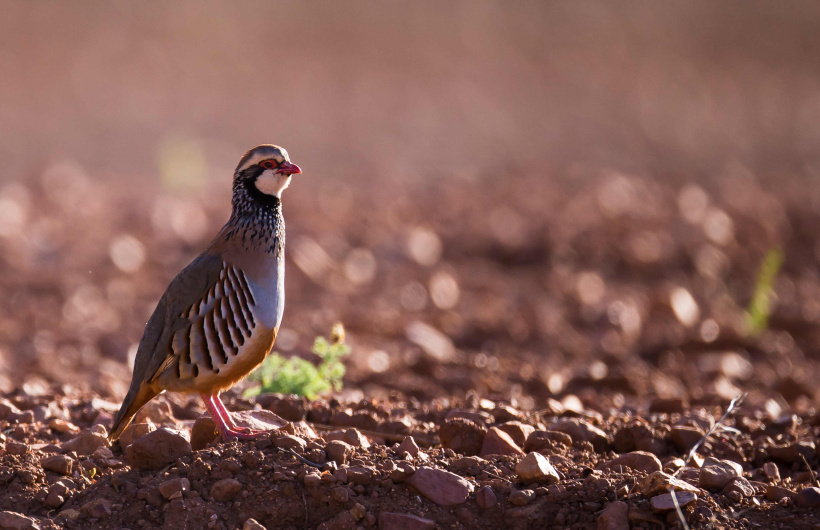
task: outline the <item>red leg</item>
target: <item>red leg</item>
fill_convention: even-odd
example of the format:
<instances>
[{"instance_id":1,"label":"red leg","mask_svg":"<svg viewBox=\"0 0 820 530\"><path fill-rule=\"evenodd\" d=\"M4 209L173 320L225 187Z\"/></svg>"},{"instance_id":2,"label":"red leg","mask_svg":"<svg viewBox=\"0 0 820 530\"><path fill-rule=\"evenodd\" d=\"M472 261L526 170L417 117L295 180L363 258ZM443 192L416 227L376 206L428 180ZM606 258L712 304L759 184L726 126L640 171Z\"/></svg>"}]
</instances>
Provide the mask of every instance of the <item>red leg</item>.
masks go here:
<instances>
[{"instance_id":1,"label":"red leg","mask_svg":"<svg viewBox=\"0 0 820 530\"><path fill-rule=\"evenodd\" d=\"M208 410L215 422L218 430L224 441L240 438L254 438L258 433L244 427L237 426L233 421L229 413L225 408L217 394L210 395L200 394Z\"/></svg>"}]
</instances>

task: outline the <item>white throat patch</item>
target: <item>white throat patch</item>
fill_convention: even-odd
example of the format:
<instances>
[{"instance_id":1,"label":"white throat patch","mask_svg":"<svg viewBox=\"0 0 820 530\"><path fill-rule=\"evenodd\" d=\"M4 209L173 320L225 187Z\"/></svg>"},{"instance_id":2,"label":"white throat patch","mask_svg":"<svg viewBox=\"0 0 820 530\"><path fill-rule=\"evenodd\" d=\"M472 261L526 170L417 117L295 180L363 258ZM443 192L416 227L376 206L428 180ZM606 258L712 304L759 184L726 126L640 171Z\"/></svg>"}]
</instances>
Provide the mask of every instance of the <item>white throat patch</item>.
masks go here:
<instances>
[{"instance_id":1,"label":"white throat patch","mask_svg":"<svg viewBox=\"0 0 820 530\"><path fill-rule=\"evenodd\" d=\"M266 170L256 179L255 184L258 190L263 193L281 198L281 194L284 189L287 188L291 180L291 175L278 174L273 170Z\"/></svg>"}]
</instances>

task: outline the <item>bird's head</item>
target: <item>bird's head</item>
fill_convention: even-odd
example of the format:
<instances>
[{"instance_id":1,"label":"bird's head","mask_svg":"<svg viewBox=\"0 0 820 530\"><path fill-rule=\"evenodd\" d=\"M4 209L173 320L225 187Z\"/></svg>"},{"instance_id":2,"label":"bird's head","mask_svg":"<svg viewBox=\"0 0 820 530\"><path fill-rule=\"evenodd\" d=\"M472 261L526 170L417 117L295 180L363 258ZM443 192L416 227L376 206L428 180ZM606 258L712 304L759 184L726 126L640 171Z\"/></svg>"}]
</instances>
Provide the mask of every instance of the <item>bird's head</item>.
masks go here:
<instances>
[{"instance_id":1,"label":"bird's head","mask_svg":"<svg viewBox=\"0 0 820 530\"><path fill-rule=\"evenodd\" d=\"M284 148L268 144L255 147L246 153L239 162L234 175L234 186L244 188L250 196L263 202L269 201L272 197L281 198L281 193L289 184L293 175L303 173L297 165L290 162L288 153Z\"/></svg>"}]
</instances>

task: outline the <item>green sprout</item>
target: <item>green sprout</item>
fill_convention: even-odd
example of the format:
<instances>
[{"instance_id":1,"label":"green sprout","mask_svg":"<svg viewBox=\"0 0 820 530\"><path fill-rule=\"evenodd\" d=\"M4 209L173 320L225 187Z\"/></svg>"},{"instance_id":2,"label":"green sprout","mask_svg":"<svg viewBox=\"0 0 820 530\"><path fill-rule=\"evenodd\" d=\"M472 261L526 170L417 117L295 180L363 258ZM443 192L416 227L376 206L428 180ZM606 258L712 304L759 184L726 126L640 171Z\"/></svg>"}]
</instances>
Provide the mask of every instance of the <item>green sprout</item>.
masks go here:
<instances>
[{"instance_id":1,"label":"green sprout","mask_svg":"<svg viewBox=\"0 0 820 530\"><path fill-rule=\"evenodd\" d=\"M316 338L312 350L320 359L319 365L315 365L309 361L298 357L285 358L276 353L271 353L255 371L249 375L249 380L260 383L244 391L244 397L250 397L265 393L295 394L313 399L328 391L338 391L342 386L342 379L345 373L345 367L341 359L350 353L350 347L344 344L344 328L338 323L332 327L330 341L320 336Z\"/></svg>"},{"instance_id":2,"label":"green sprout","mask_svg":"<svg viewBox=\"0 0 820 530\"><path fill-rule=\"evenodd\" d=\"M759 334L767 328L771 310L771 299L775 279L784 260L783 251L776 247L769 250L764 257L757 275L753 296L746 310L746 324L750 334L754 336Z\"/></svg>"}]
</instances>

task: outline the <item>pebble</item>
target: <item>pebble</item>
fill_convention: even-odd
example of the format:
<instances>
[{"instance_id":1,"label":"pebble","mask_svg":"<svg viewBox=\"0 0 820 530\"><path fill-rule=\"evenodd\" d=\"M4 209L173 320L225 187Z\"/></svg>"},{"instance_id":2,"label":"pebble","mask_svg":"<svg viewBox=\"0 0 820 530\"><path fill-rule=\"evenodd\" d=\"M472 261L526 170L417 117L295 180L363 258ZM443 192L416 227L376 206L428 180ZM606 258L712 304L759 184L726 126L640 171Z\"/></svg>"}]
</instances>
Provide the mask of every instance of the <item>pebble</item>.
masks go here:
<instances>
[{"instance_id":1,"label":"pebble","mask_svg":"<svg viewBox=\"0 0 820 530\"><path fill-rule=\"evenodd\" d=\"M327 458L335 462L341 466L348 462L355 454L355 449L347 443L340 440L332 440L326 444L325 450Z\"/></svg>"},{"instance_id":2,"label":"pebble","mask_svg":"<svg viewBox=\"0 0 820 530\"><path fill-rule=\"evenodd\" d=\"M481 451L483 442L487 431L486 427L468 419L460 418L453 418L455 419L446 420L439 426L439 437L443 447L448 448L459 454L470 455L477 455Z\"/></svg>"},{"instance_id":3,"label":"pebble","mask_svg":"<svg viewBox=\"0 0 820 530\"><path fill-rule=\"evenodd\" d=\"M621 501L615 501L606 506L598 518L598 530L629 530L630 526L629 522L628 513L629 509L627 504Z\"/></svg>"},{"instance_id":4,"label":"pebble","mask_svg":"<svg viewBox=\"0 0 820 530\"><path fill-rule=\"evenodd\" d=\"M676 508L671 493L665 493L651 498L650 502L652 507L655 512L662 513L677 509ZM698 496L691 492L682 491L682 492L675 492L675 498L681 508L689 505L697 500Z\"/></svg>"},{"instance_id":5,"label":"pebble","mask_svg":"<svg viewBox=\"0 0 820 530\"><path fill-rule=\"evenodd\" d=\"M50 471L64 475L71 475L73 470L74 460L67 456L63 455L54 455L43 458L40 462L44 470Z\"/></svg>"},{"instance_id":6,"label":"pebble","mask_svg":"<svg viewBox=\"0 0 820 530\"><path fill-rule=\"evenodd\" d=\"M528 435L523 447L525 452L539 451L540 452L552 452L557 444L567 447L572 446L572 437L566 433L555 431L536 430Z\"/></svg>"},{"instance_id":7,"label":"pebble","mask_svg":"<svg viewBox=\"0 0 820 530\"><path fill-rule=\"evenodd\" d=\"M2 511L0 514L0 528L11 530L25 530L34 529L39 527L34 519L27 517L23 514L11 511Z\"/></svg>"},{"instance_id":8,"label":"pebble","mask_svg":"<svg viewBox=\"0 0 820 530\"><path fill-rule=\"evenodd\" d=\"M299 453L306 451L307 442L303 439L293 435L283 435L274 439L274 445L281 448L294 450Z\"/></svg>"},{"instance_id":9,"label":"pebble","mask_svg":"<svg viewBox=\"0 0 820 530\"><path fill-rule=\"evenodd\" d=\"M5 398L0 398L0 421L7 420L8 417L14 415L19 415L21 412L12 402ZM15 513L13 512L0 512L1 513Z\"/></svg>"},{"instance_id":10,"label":"pebble","mask_svg":"<svg viewBox=\"0 0 820 530\"><path fill-rule=\"evenodd\" d=\"M6 443L6 452L11 455L23 455L29 453L29 446L23 442L11 441L11 440Z\"/></svg>"},{"instance_id":11,"label":"pebble","mask_svg":"<svg viewBox=\"0 0 820 530\"><path fill-rule=\"evenodd\" d=\"M49 429L55 432L60 433L68 433L75 434L80 432L79 428L73 424L63 419L55 418L50 421L48 425Z\"/></svg>"},{"instance_id":12,"label":"pebble","mask_svg":"<svg viewBox=\"0 0 820 530\"><path fill-rule=\"evenodd\" d=\"M814 487L807 487L798 492L794 499L794 501L797 506L815 508L820 506L820 488Z\"/></svg>"},{"instance_id":13,"label":"pebble","mask_svg":"<svg viewBox=\"0 0 820 530\"><path fill-rule=\"evenodd\" d=\"M535 427L518 421L509 421L498 426L499 429L509 435L510 437L517 446L522 447L531 433L535 432Z\"/></svg>"},{"instance_id":14,"label":"pebble","mask_svg":"<svg viewBox=\"0 0 820 530\"><path fill-rule=\"evenodd\" d=\"M228 502L233 500L242 489L242 484L237 480L230 478L225 478L214 483L210 490L210 496L220 502Z\"/></svg>"},{"instance_id":15,"label":"pebble","mask_svg":"<svg viewBox=\"0 0 820 530\"><path fill-rule=\"evenodd\" d=\"M476 502L480 508L485 509L490 508L496 505L497 501L497 497L493 490L490 486L482 486L476 493Z\"/></svg>"},{"instance_id":16,"label":"pebble","mask_svg":"<svg viewBox=\"0 0 820 530\"><path fill-rule=\"evenodd\" d=\"M352 428L345 431L342 438L342 441L347 443L353 447L361 449L366 450L370 447L370 443L365 436L361 434L359 430L355 428Z\"/></svg>"},{"instance_id":17,"label":"pebble","mask_svg":"<svg viewBox=\"0 0 820 530\"><path fill-rule=\"evenodd\" d=\"M526 489L524 490L516 490L512 491L509 497L509 502L517 506L524 506L530 503L536 496L535 491Z\"/></svg>"},{"instance_id":18,"label":"pebble","mask_svg":"<svg viewBox=\"0 0 820 530\"><path fill-rule=\"evenodd\" d=\"M389 475L390 480L391 480L395 483L403 482L405 480L416 472L416 467L407 462L400 462L396 464L396 469L392 470Z\"/></svg>"},{"instance_id":19,"label":"pebble","mask_svg":"<svg viewBox=\"0 0 820 530\"><path fill-rule=\"evenodd\" d=\"M768 480L776 482L780 480L780 475L779 470L776 464L772 462L767 462L763 465L762 469Z\"/></svg>"},{"instance_id":20,"label":"pebble","mask_svg":"<svg viewBox=\"0 0 820 530\"><path fill-rule=\"evenodd\" d=\"M404 481L436 504L443 506L451 506L463 503L474 490L474 486L464 478L443 470L426 467L422 467Z\"/></svg>"},{"instance_id":21,"label":"pebble","mask_svg":"<svg viewBox=\"0 0 820 530\"><path fill-rule=\"evenodd\" d=\"M365 517L366 513L366 509L361 503L356 503L349 511L350 513L356 521L359 521Z\"/></svg>"},{"instance_id":22,"label":"pebble","mask_svg":"<svg viewBox=\"0 0 820 530\"><path fill-rule=\"evenodd\" d=\"M488 425L493 423L495 419L492 415L487 412L474 410L458 409L451 409L445 417L445 420L449 420L459 418L470 420L478 424L483 424Z\"/></svg>"},{"instance_id":23,"label":"pebble","mask_svg":"<svg viewBox=\"0 0 820 530\"><path fill-rule=\"evenodd\" d=\"M742 476L742 466L738 463L726 460L719 460L712 457L708 457L704 461L699 474L699 484L700 488L716 490L722 489L731 481L735 478Z\"/></svg>"},{"instance_id":24,"label":"pebble","mask_svg":"<svg viewBox=\"0 0 820 530\"><path fill-rule=\"evenodd\" d=\"M192 452L191 444L180 432L165 428L161 428L140 437L126 448L126 458L129 465L136 468L145 469L158 469L174 462L179 458Z\"/></svg>"},{"instance_id":25,"label":"pebble","mask_svg":"<svg viewBox=\"0 0 820 530\"><path fill-rule=\"evenodd\" d=\"M792 463L796 461L802 461L802 456L810 460L814 455L816 450L814 442L808 441L803 441L782 445L772 445L768 447L766 451L768 456L774 460L786 463Z\"/></svg>"},{"instance_id":26,"label":"pebble","mask_svg":"<svg viewBox=\"0 0 820 530\"><path fill-rule=\"evenodd\" d=\"M797 492L795 492L787 488L782 487L773 485L768 485L766 489L766 498L770 501L777 502L784 498L788 498L792 499L797 496Z\"/></svg>"},{"instance_id":27,"label":"pebble","mask_svg":"<svg viewBox=\"0 0 820 530\"><path fill-rule=\"evenodd\" d=\"M319 486L322 482L321 476L315 473L307 473L303 478L303 482L306 488L315 488Z\"/></svg>"},{"instance_id":28,"label":"pebble","mask_svg":"<svg viewBox=\"0 0 820 530\"><path fill-rule=\"evenodd\" d=\"M554 431L563 432L569 435L574 442L586 441L591 443L596 452L603 452L606 448L608 441L606 435L603 431L583 420L577 419L565 419L552 424L549 429Z\"/></svg>"},{"instance_id":29,"label":"pebble","mask_svg":"<svg viewBox=\"0 0 820 530\"><path fill-rule=\"evenodd\" d=\"M209 415L203 415L196 419L191 430L191 445L193 451L200 451L219 438L215 423Z\"/></svg>"},{"instance_id":30,"label":"pebble","mask_svg":"<svg viewBox=\"0 0 820 530\"><path fill-rule=\"evenodd\" d=\"M132 422L124 429L119 438L120 446L124 449L132 443L138 438L157 429L153 422L137 423Z\"/></svg>"},{"instance_id":31,"label":"pebble","mask_svg":"<svg viewBox=\"0 0 820 530\"><path fill-rule=\"evenodd\" d=\"M523 484L529 484L539 482L555 483L560 481L560 477L558 473L551 464L547 458L539 453L534 452L529 454L525 457L516 465L515 470Z\"/></svg>"},{"instance_id":32,"label":"pebble","mask_svg":"<svg viewBox=\"0 0 820 530\"><path fill-rule=\"evenodd\" d=\"M375 474L375 472L373 468L362 466L347 467L347 478L348 482L355 485L356 484L366 485L370 484Z\"/></svg>"},{"instance_id":33,"label":"pebble","mask_svg":"<svg viewBox=\"0 0 820 530\"><path fill-rule=\"evenodd\" d=\"M509 434L495 427L491 427L485 435L480 452L480 456L485 457L488 455L524 455L523 451L512 439Z\"/></svg>"},{"instance_id":34,"label":"pebble","mask_svg":"<svg viewBox=\"0 0 820 530\"><path fill-rule=\"evenodd\" d=\"M93 518L101 518L111 514L111 502L105 499L99 498L90 501L84 504L81 509L81 512Z\"/></svg>"},{"instance_id":35,"label":"pebble","mask_svg":"<svg viewBox=\"0 0 820 530\"><path fill-rule=\"evenodd\" d=\"M433 530L436 525L435 521L409 514L388 512L381 512L378 517L379 530Z\"/></svg>"},{"instance_id":36,"label":"pebble","mask_svg":"<svg viewBox=\"0 0 820 530\"><path fill-rule=\"evenodd\" d=\"M754 488L748 480L742 477L736 477L729 482L721 492L737 502L744 498L751 497L754 495Z\"/></svg>"},{"instance_id":37,"label":"pebble","mask_svg":"<svg viewBox=\"0 0 820 530\"><path fill-rule=\"evenodd\" d=\"M399 454L405 452L409 453L413 457L417 456L419 452L419 447L412 436L406 436L397 448Z\"/></svg>"},{"instance_id":38,"label":"pebble","mask_svg":"<svg viewBox=\"0 0 820 530\"><path fill-rule=\"evenodd\" d=\"M168 500L181 497L183 493L190 490L190 483L188 478L182 477L177 477L163 482L158 486L158 490L164 498Z\"/></svg>"},{"instance_id":39,"label":"pebble","mask_svg":"<svg viewBox=\"0 0 820 530\"><path fill-rule=\"evenodd\" d=\"M66 442L61 445L61 450L65 453L73 452L80 456L93 454L96 449L100 447L108 447L109 443L105 435L88 432L80 435Z\"/></svg>"},{"instance_id":40,"label":"pebble","mask_svg":"<svg viewBox=\"0 0 820 530\"><path fill-rule=\"evenodd\" d=\"M242 530L267 530L264 526L254 519L250 518L245 521L242 527Z\"/></svg>"},{"instance_id":41,"label":"pebble","mask_svg":"<svg viewBox=\"0 0 820 530\"><path fill-rule=\"evenodd\" d=\"M656 471L645 477L638 483L638 491L645 496L650 497L666 492L672 487L677 491L684 491L694 493L699 493L699 489L682 480L676 478L662 471Z\"/></svg>"},{"instance_id":42,"label":"pebble","mask_svg":"<svg viewBox=\"0 0 820 530\"><path fill-rule=\"evenodd\" d=\"M634 451L619 456L614 459L599 466L598 469L617 471L623 467L647 473L651 473L662 470L662 465L659 459L654 454L643 451Z\"/></svg>"},{"instance_id":43,"label":"pebble","mask_svg":"<svg viewBox=\"0 0 820 530\"><path fill-rule=\"evenodd\" d=\"M673 444L678 451L682 453L688 453L703 437L705 433L699 427L685 426L676 426L671 429L669 436Z\"/></svg>"}]
</instances>

